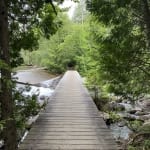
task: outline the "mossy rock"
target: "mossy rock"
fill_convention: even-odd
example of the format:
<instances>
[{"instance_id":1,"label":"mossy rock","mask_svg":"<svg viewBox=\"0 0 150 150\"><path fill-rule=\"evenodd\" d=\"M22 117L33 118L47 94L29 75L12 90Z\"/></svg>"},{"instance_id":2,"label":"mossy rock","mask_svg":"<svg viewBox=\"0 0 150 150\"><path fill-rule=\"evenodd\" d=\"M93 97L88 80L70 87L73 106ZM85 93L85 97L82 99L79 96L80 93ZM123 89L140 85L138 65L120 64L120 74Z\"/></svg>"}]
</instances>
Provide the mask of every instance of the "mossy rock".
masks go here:
<instances>
[{"instance_id":1,"label":"mossy rock","mask_svg":"<svg viewBox=\"0 0 150 150\"><path fill-rule=\"evenodd\" d=\"M142 126L139 128L139 132L145 133L149 133L150 135L150 122L149 122L147 123L146 123Z\"/></svg>"}]
</instances>

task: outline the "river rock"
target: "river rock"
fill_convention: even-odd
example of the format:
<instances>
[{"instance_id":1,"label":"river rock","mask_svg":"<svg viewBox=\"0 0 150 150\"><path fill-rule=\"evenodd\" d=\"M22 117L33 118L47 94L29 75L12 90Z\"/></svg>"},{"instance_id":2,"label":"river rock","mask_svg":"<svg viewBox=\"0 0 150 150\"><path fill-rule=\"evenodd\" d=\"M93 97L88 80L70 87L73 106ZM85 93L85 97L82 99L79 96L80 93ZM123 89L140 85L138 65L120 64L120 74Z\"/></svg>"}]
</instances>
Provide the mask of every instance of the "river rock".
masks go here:
<instances>
[{"instance_id":1,"label":"river rock","mask_svg":"<svg viewBox=\"0 0 150 150\"><path fill-rule=\"evenodd\" d=\"M139 119L145 121L150 119L150 114L146 115L139 116Z\"/></svg>"},{"instance_id":2,"label":"river rock","mask_svg":"<svg viewBox=\"0 0 150 150\"><path fill-rule=\"evenodd\" d=\"M109 117L111 116L107 113L103 113L103 116L104 120L111 118Z\"/></svg>"},{"instance_id":3,"label":"river rock","mask_svg":"<svg viewBox=\"0 0 150 150\"><path fill-rule=\"evenodd\" d=\"M124 127L126 124L127 123L123 120L124 121L118 122L118 126L120 127Z\"/></svg>"},{"instance_id":4,"label":"river rock","mask_svg":"<svg viewBox=\"0 0 150 150\"><path fill-rule=\"evenodd\" d=\"M129 100L125 99L121 102L124 103L128 103L128 101Z\"/></svg>"},{"instance_id":5,"label":"river rock","mask_svg":"<svg viewBox=\"0 0 150 150\"><path fill-rule=\"evenodd\" d=\"M121 106L121 103L113 102L111 102L107 104L106 108L110 111L114 111L118 110L122 111L126 109L125 108L122 104Z\"/></svg>"},{"instance_id":6,"label":"river rock","mask_svg":"<svg viewBox=\"0 0 150 150\"><path fill-rule=\"evenodd\" d=\"M139 131L149 133L150 135L150 120L146 121L140 128Z\"/></svg>"},{"instance_id":7,"label":"river rock","mask_svg":"<svg viewBox=\"0 0 150 150\"><path fill-rule=\"evenodd\" d=\"M127 104L131 104L131 101L127 101Z\"/></svg>"},{"instance_id":8,"label":"river rock","mask_svg":"<svg viewBox=\"0 0 150 150\"><path fill-rule=\"evenodd\" d=\"M143 115L139 116L132 114L126 114L123 118L131 121L136 120L138 120L145 121L150 119L150 114L146 115Z\"/></svg>"},{"instance_id":9,"label":"river rock","mask_svg":"<svg viewBox=\"0 0 150 150\"><path fill-rule=\"evenodd\" d=\"M141 99L137 101L137 105L138 105L145 110L150 111L150 98L148 99Z\"/></svg>"},{"instance_id":10,"label":"river rock","mask_svg":"<svg viewBox=\"0 0 150 150\"><path fill-rule=\"evenodd\" d=\"M128 113L132 114L136 114L136 112L142 112L142 109L138 107L133 107L132 109L127 111Z\"/></svg>"},{"instance_id":11,"label":"river rock","mask_svg":"<svg viewBox=\"0 0 150 150\"><path fill-rule=\"evenodd\" d=\"M112 117L111 119L110 116L108 113L103 113L103 117L105 122L107 126L110 126L111 123L113 123Z\"/></svg>"},{"instance_id":12,"label":"river rock","mask_svg":"<svg viewBox=\"0 0 150 150\"><path fill-rule=\"evenodd\" d=\"M125 108L124 109L124 110L129 111L133 110L135 108L130 104L126 103L122 102L123 103L118 103Z\"/></svg>"},{"instance_id":13,"label":"river rock","mask_svg":"<svg viewBox=\"0 0 150 150\"><path fill-rule=\"evenodd\" d=\"M131 114L135 114L137 111L134 109L132 110L126 111Z\"/></svg>"},{"instance_id":14,"label":"river rock","mask_svg":"<svg viewBox=\"0 0 150 150\"><path fill-rule=\"evenodd\" d=\"M47 85L43 83L38 83L37 86L41 87L48 88L48 85Z\"/></svg>"},{"instance_id":15,"label":"river rock","mask_svg":"<svg viewBox=\"0 0 150 150\"><path fill-rule=\"evenodd\" d=\"M146 120L143 125L149 125L150 127L150 119L148 120Z\"/></svg>"},{"instance_id":16,"label":"river rock","mask_svg":"<svg viewBox=\"0 0 150 150\"><path fill-rule=\"evenodd\" d=\"M20 93L21 93L25 91L25 88L23 87L19 87L18 90Z\"/></svg>"},{"instance_id":17,"label":"river rock","mask_svg":"<svg viewBox=\"0 0 150 150\"><path fill-rule=\"evenodd\" d=\"M135 114L135 115L140 116L150 114L148 112L142 111L137 111Z\"/></svg>"},{"instance_id":18,"label":"river rock","mask_svg":"<svg viewBox=\"0 0 150 150\"><path fill-rule=\"evenodd\" d=\"M121 97L120 99L114 100L118 103L121 103L122 101Z\"/></svg>"},{"instance_id":19,"label":"river rock","mask_svg":"<svg viewBox=\"0 0 150 150\"><path fill-rule=\"evenodd\" d=\"M27 121L26 124L27 128L31 128L32 124L36 121L39 116L40 115L35 115L37 116L30 116Z\"/></svg>"},{"instance_id":20,"label":"river rock","mask_svg":"<svg viewBox=\"0 0 150 150\"><path fill-rule=\"evenodd\" d=\"M40 95L39 99L40 97L40 100L45 100L46 98L46 96L44 95Z\"/></svg>"},{"instance_id":21,"label":"river rock","mask_svg":"<svg viewBox=\"0 0 150 150\"><path fill-rule=\"evenodd\" d=\"M130 121L139 120L140 120L140 117L132 114L126 114L126 116L124 116L124 119L126 119Z\"/></svg>"}]
</instances>

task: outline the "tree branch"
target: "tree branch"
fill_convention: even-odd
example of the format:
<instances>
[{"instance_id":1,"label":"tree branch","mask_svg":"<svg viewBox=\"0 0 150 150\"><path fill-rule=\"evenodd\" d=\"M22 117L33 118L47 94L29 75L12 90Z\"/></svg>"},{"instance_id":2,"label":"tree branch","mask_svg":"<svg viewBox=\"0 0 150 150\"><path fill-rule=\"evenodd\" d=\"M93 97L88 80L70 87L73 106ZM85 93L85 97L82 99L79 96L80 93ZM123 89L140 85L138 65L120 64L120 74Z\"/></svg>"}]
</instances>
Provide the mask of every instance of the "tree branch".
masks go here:
<instances>
[{"instance_id":1,"label":"tree branch","mask_svg":"<svg viewBox=\"0 0 150 150\"><path fill-rule=\"evenodd\" d=\"M57 12L55 6L52 1L53 0L46 0L46 3L50 3L56 15L57 15Z\"/></svg>"}]
</instances>

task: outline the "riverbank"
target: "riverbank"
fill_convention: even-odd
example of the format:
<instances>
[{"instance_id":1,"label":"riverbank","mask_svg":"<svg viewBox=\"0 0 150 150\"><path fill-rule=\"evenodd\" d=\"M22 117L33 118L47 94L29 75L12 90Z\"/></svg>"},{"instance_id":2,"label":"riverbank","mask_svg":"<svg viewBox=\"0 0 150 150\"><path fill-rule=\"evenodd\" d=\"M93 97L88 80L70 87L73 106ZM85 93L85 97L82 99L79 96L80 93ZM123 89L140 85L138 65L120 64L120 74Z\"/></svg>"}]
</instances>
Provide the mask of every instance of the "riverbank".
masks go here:
<instances>
[{"instance_id":1,"label":"riverbank","mask_svg":"<svg viewBox=\"0 0 150 150\"><path fill-rule=\"evenodd\" d=\"M52 94L54 93L55 89L61 78L61 75L57 76L56 75L52 75L47 71L42 68L29 68L31 69L17 71L17 74L13 77L16 78L18 82L19 80L19 84L17 83L15 88L13 91L13 97L17 97L14 99L16 103L16 110L17 108L16 117L17 127L18 141L23 141L23 140L32 126L32 125L36 120L38 117L39 112L43 109L44 109L47 104L51 99ZM0 140L0 150L2 150L3 145L3 141L1 138ZM24 118L24 113L26 113L28 117ZM20 114L23 113L23 115Z\"/></svg>"},{"instance_id":2,"label":"riverbank","mask_svg":"<svg viewBox=\"0 0 150 150\"><path fill-rule=\"evenodd\" d=\"M111 131L117 143L118 143L122 150L149 150L150 148L150 100L150 96L146 96L141 98L134 101L127 99L122 99L111 94L108 96L102 96L100 92L98 92L98 89L94 88L91 90L90 88L91 94L92 98L93 97L94 101L96 104L101 113L103 118L105 121L107 126Z\"/></svg>"},{"instance_id":3,"label":"riverbank","mask_svg":"<svg viewBox=\"0 0 150 150\"><path fill-rule=\"evenodd\" d=\"M34 86L30 86L31 89L28 91L23 92L23 93L25 96L29 96L32 97L32 95L36 94L37 96L37 100L43 111L43 108L44 110L47 104L51 99L52 94L54 93L55 89L57 86L57 85L61 79L62 76L58 76L58 77L53 78L49 80L44 81L39 83ZM28 134L30 129L32 128L32 126L39 116L39 112L38 114L34 116L30 116L27 121L26 124L26 129L22 132L24 133L20 135L20 142L24 142L23 141Z\"/></svg>"}]
</instances>

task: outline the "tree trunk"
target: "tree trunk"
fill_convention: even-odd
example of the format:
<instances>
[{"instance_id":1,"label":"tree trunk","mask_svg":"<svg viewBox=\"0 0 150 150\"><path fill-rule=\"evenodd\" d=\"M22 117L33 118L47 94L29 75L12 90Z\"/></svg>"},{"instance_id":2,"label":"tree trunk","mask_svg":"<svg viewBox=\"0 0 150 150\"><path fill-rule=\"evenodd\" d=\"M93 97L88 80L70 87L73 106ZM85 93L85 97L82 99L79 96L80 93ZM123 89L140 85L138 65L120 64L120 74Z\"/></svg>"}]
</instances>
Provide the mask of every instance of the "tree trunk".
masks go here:
<instances>
[{"instance_id":1,"label":"tree trunk","mask_svg":"<svg viewBox=\"0 0 150 150\"><path fill-rule=\"evenodd\" d=\"M5 121L3 133L2 134L4 142L4 150L16 150L17 148L16 127L14 117L14 103L12 99L12 95L11 76L10 62L9 45L8 24L8 1L6 0L0 0L0 63L4 64L3 65L0 69L1 73L0 94L1 112L1 119Z\"/></svg>"},{"instance_id":2,"label":"tree trunk","mask_svg":"<svg viewBox=\"0 0 150 150\"><path fill-rule=\"evenodd\" d=\"M143 4L143 8L144 12L143 17L144 15L144 20L146 27L146 33L149 46L150 49L150 9L149 4L147 0L142 0Z\"/></svg>"}]
</instances>

